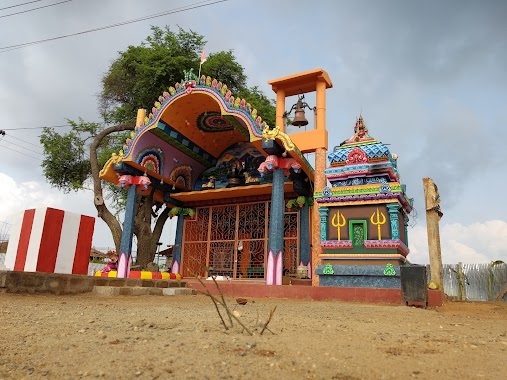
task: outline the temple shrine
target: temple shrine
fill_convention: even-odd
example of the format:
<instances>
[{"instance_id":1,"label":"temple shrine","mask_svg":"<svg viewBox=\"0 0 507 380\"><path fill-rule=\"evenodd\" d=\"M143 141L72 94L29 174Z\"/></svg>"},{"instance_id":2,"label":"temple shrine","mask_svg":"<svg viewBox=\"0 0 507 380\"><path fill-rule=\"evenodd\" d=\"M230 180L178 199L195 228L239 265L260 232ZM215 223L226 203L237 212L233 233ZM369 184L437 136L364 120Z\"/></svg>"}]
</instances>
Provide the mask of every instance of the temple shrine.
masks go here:
<instances>
[{"instance_id":1,"label":"temple shrine","mask_svg":"<svg viewBox=\"0 0 507 380\"><path fill-rule=\"evenodd\" d=\"M187 277L223 276L234 281L260 282L269 285L281 285L285 274L305 273L309 285L320 286L399 287L399 266L405 263L408 252L406 227L412 206L399 179L396 158L387 147L370 136L362 117L357 120L353 136L328 153L328 133L326 129L326 91L333 86L328 74L322 68L268 81L276 95L276 126L268 126L247 101L233 95L224 83L204 75L197 77L190 72L185 73L185 79L168 88L157 100L148 115L145 110L138 110L136 126L121 151L110 158L100 173L101 178L128 189L118 271L118 277L128 277L133 232L134 196L152 192L156 201L171 208L170 214L178 217L171 272ZM305 94L313 92L316 98L314 127L304 131L286 133L286 97L298 96L298 112ZM304 153L315 153L315 163L311 166Z\"/></svg>"}]
</instances>

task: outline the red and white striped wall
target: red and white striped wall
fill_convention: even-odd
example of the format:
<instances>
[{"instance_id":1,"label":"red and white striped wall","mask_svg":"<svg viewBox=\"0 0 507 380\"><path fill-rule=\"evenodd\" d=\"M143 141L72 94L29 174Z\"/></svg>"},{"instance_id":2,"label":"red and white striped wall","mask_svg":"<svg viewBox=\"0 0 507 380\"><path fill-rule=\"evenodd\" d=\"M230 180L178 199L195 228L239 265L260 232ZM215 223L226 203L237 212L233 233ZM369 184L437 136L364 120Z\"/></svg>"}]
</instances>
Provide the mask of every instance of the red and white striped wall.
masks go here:
<instances>
[{"instance_id":1,"label":"red and white striped wall","mask_svg":"<svg viewBox=\"0 0 507 380\"><path fill-rule=\"evenodd\" d=\"M12 226L4 264L8 270L32 272L41 272L71 274L87 274L94 227L95 218L52 208L38 208L24 211L17 215L16 219Z\"/></svg>"}]
</instances>

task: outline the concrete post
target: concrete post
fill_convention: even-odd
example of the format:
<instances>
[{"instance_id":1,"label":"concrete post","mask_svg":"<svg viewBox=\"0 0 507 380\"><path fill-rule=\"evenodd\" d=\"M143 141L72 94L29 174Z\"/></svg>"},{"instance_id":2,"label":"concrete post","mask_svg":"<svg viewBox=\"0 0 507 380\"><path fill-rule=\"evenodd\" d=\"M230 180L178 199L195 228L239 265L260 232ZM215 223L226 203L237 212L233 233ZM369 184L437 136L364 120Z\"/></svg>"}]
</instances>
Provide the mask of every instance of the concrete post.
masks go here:
<instances>
[{"instance_id":1,"label":"concrete post","mask_svg":"<svg viewBox=\"0 0 507 380\"><path fill-rule=\"evenodd\" d=\"M439 206L440 198L437 187L431 178L423 178L423 182L425 198L426 218L430 264L430 273L431 281L437 283L440 289L443 287L441 251L439 229L439 221L443 214L442 213Z\"/></svg>"}]
</instances>

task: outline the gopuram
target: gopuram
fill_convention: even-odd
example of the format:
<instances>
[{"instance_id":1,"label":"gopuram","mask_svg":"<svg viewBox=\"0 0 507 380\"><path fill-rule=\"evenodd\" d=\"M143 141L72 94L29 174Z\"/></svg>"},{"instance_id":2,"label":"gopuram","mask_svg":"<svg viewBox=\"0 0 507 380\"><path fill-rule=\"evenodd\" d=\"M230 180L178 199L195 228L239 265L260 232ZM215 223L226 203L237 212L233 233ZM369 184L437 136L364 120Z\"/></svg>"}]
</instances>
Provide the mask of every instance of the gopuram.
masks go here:
<instances>
[{"instance_id":1,"label":"gopuram","mask_svg":"<svg viewBox=\"0 0 507 380\"><path fill-rule=\"evenodd\" d=\"M388 147L371 136L361 115L356 122L353 135L336 147L328 155L329 166L324 172L331 186L325 187L323 191L315 193L315 200L319 206L319 211L321 222L321 242L323 252L317 272L320 276L320 285L350 287L400 288L399 267L407 262L408 247L407 228L413 201L405 195L405 185L401 185L397 165L397 156L389 151Z\"/></svg>"}]
</instances>

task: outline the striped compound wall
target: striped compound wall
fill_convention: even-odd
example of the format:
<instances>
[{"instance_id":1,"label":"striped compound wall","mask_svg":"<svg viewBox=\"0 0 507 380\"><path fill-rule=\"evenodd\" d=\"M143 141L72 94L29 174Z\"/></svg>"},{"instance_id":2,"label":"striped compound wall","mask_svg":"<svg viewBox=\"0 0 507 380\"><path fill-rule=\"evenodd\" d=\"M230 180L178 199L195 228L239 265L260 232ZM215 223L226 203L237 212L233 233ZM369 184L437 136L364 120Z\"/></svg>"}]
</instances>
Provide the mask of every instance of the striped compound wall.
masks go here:
<instances>
[{"instance_id":1,"label":"striped compound wall","mask_svg":"<svg viewBox=\"0 0 507 380\"><path fill-rule=\"evenodd\" d=\"M87 274L91 246L95 222L95 218L51 208L38 208L24 211L17 215L10 231L10 237L4 265L9 270L31 272L41 272L71 274Z\"/></svg>"}]
</instances>

